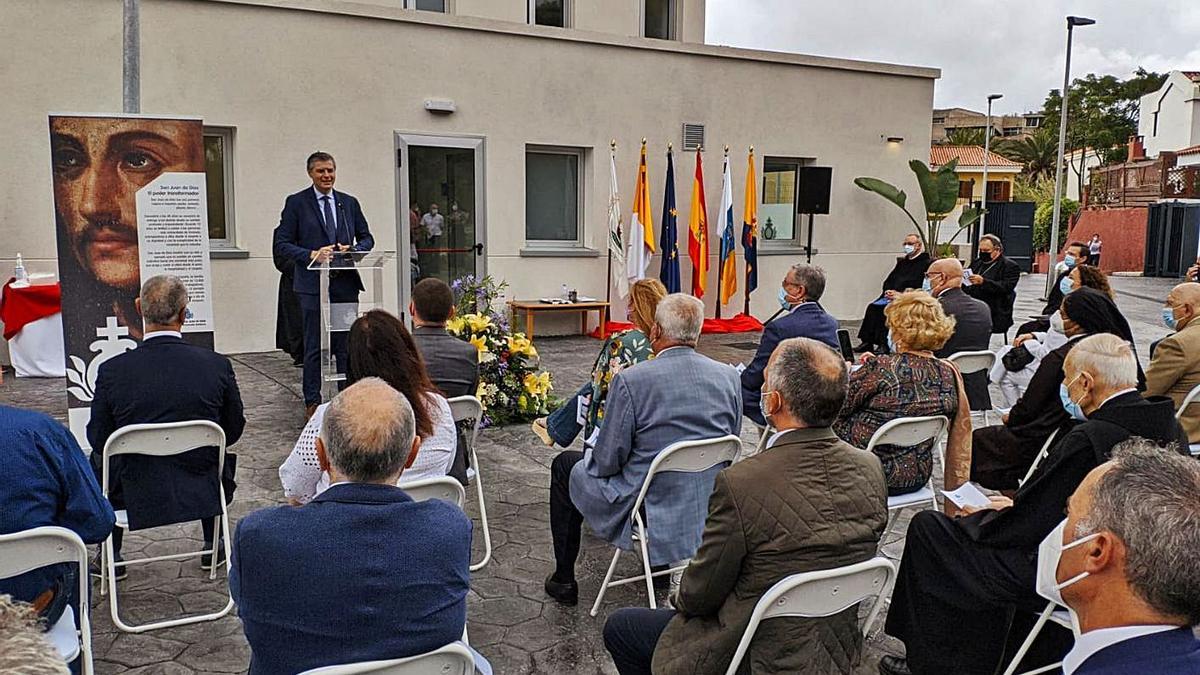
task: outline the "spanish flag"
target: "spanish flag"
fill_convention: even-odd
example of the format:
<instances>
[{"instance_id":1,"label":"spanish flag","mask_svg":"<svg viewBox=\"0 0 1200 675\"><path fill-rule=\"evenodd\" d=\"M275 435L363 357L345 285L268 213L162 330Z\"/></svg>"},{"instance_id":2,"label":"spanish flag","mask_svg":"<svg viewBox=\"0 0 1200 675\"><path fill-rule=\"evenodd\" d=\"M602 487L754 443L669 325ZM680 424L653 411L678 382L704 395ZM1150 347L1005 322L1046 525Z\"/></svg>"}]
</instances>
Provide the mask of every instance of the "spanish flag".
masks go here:
<instances>
[{"instance_id":1,"label":"spanish flag","mask_svg":"<svg viewBox=\"0 0 1200 675\"><path fill-rule=\"evenodd\" d=\"M630 246L627 261L627 277L632 282L643 278L655 251L654 227L651 212L645 141L643 139L633 205L633 212L630 227Z\"/></svg>"},{"instance_id":2,"label":"spanish flag","mask_svg":"<svg viewBox=\"0 0 1200 675\"><path fill-rule=\"evenodd\" d=\"M736 242L733 232L732 180L727 154L724 161L722 184L721 218L722 230L720 242L719 257L720 265L719 276L720 280L719 289L720 305L727 304L737 289L736 262Z\"/></svg>"},{"instance_id":3,"label":"spanish flag","mask_svg":"<svg viewBox=\"0 0 1200 675\"><path fill-rule=\"evenodd\" d=\"M692 265L692 294L698 298L703 298L705 290L709 256L708 239L708 227L702 165L702 152L697 149L689 225L689 243L688 250Z\"/></svg>"},{"instance_id":4,"label":"spanish flag","mask_svg":"<svg viewBox=\"0 0 1200 675\"><path fill-rule=\"evenodd\" d=\"M743 218L742 242L746 263L746 287L745 292L748 300L750 293L756 290L758 281L757 268L757 250L758 232L756 179L754 154L751 146L749 157L746 177L745 198Z\"/></svg>"}]
</instances>

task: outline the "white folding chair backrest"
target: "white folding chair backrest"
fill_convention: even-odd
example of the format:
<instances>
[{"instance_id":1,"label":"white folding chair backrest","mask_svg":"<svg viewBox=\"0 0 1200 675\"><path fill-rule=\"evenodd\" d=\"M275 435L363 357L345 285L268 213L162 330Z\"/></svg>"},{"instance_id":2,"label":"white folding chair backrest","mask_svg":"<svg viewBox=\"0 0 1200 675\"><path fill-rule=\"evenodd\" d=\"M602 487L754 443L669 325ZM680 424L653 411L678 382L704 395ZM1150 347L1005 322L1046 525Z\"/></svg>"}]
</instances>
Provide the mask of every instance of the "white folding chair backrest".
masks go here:
<instances>
[{"instance_id":1,"label":"white folding chair backrest","mask_svg":"<svg viewBox=\"0 0 1200 675\"><path fill-rule=\"evenodd\" d=\"M749 648L759 624L763 621L774 618L791 617L822 618L839 613L870 598L875 598L862 629L864 636L882 606L882 597L896 568L889 560L880 556L863 562L831 569L813 571L791 575L774 584L758 601L727 671L727 675L734 675Z\"/></svg>"},{"instance_id":2,"label":"white folding chair backrest","mask_svg":"<svg viewBox=\"0 0 1200 675\"><path fill-rule=\"evenodd\" d=\"M892 420L884 424L873 434L866 448L869 453L878 445L893 445L903 447L910 447L930 439L937 441L949 426L949 420L944 416L928 416L924 417L909 417Z\"/></svg>"},{"instance_id":3,"label":"white folding chair backrest","mask_svg":"<svg viewBox=\"0 0 1200 675\"><path fill-rule=\"evenodd\" d=\"M996 359L996 354L989 350L981 350L977 351L965 351L957 352L947 357L947 360L955 364L963 375L983 371L990 371L994 366Z\"/></svg>"},{"instance_id":4,"label":"white folding chair backrest","mask_svg":"<svg viewBox=\"0 0 1200 675\"><path fill-rule=\"evenodd\" d=\"M217 476L222 475L225 456L225 433L218 424L207 420L194 420L170 423L124 425L110 436L103 449L102 476L102 487L107 495L109 459L113 456L124 454L137 454L162 457L180 454L197 448L213 446L218 448L218 459Z\"/></svg>"},{"instance_id":5,"label":"white folding chair backrest","mask_svg":"<svg viewBox=\"0 0 1200 675\"><path fill-rule=\"evenodd\" d=\"M382 675L473 675L475 668L473 655L467 647L459 643L452 643L439 649L416 656L400 659L374 661L322 667L305 671L300 675L357 675L361 674Z\"/></svg>"},{"instance_id":6,"label":"white folding chair backrest","mask_svg":"<svg viewBox=\"0 0 1200 675\"><path fill-rule=\"evenodd\" d=\"M1181 419L1188 407L1194 403L1200 403L1197 399L1200 395L1200 385L1196 385L1187 395L1176 412L1175 419Z\"/></svg>"},{"instance_id":7,"label":"white folding chair backrest","mask_svg":"<svg viewBox=\"0 0 1200 675\"><path fill-rule=\"evenodd\" d=\"M455 424L473 419L470 437L467 442L467 450L474 475L472 482L475 484L484 543L484 553L482 559L470 565L471 571L476 571L484 567L490 560L492 553L492 547L489 524L484 496L483 475L476 449L476 444L484 412L483 406L480 400L474 396L467 395L447 399Z\"/></svg>"},{"instance_id":8,"label":"white folding chair backrest","mask_svg":"<svg viewBox=\"0 0 1200 675\"><path fill-rule=\"evenodd\" d=\"M447 399L455 423L474 419L473 431L470 440L470 447L473 448L483 415L483 407L481 402L474 396L465 395Z\"/></svg>"},{"instance_id":9,"label":"white folding chair backrest","mask_svg":"<svg viewBox=\"0 0 1200 675\"><path fill-rule=\"evenodd\" d=\"M406 482L402 481L398 485L414 502L418 502L433 499L441 499L462 508L465 501L465 490L459 481L449 476L439 476Z\"/></svg>"},{"instance_id":10,"label":"white folding chair backrest","mask_svg":"<svg viewBox=\"0 0 1200 675\"><path fill-rule=\"evenodd\" d=\"M65 528L53 526L44 526L0 536L0 579L11 578L46 566L64 563L77 565L78 588L76 592L81 604L79 628L80 659L84 675L90 675L93 670L91 646L90 613L86 602L90 580L88 572L88 554L84 543L77 534ZM64 612L73 611L68 606Z\"/></svg>"},{"instance_id":11,"label":"white folding chair backrest","mask_svg":"<svg viewBox=\"0 0 1200 675\"><path fill-rule=\"evenodd\" d=\"M664 472L681 472L696 473L704 471L720 463L732 463L741 451L741 439L733 434L713 439L682 441L671 444L656 456L652 462L631 513L637 513L656 474Z\"/></svg>"},{"instance_id":12,"label":"white folding chair backrest","mask_svg":"<svg viewBox=\"0 0 1200 675\"><path fill-rule=\"evenodd\" d=\"M1018 483L1018 487L1023 486L1032 476L1040 464L1048 455L1050 450L1053 445L1059 430L1055 429L1045 442L1037 455L1034 459L1029 469L1025 475Z\"/></svg>"}]
</instances>

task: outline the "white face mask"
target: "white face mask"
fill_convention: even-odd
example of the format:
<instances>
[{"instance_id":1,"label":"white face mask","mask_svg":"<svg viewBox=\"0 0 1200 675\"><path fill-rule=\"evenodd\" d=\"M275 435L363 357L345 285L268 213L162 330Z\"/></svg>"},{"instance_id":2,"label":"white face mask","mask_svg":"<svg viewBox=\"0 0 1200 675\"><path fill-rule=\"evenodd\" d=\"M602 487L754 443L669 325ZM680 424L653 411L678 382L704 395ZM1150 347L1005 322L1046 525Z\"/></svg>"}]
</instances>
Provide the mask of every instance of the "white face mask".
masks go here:
<instances>
[{"instance_id":1,"label":"white face mask","mask_svg":"<svg viewBox=\"0 0 1200 675\"><path fill-rule=\"evenodd\" d=\"M1061 590L1081 580L1090 574L1084 571L1060 583L1056 580L1062 552L1098 537L1099 533L1094 533L1075 540L1068 544L1063 544L1063 537L1067 523L1065 519L1045 537L1039 546L1037 564L1036 590L1039 595L1061 606L1067 606L1061 595ZM1078 632L1078 621L1074 610L1068 607L1074 625Z\"/></svg>"},{"instance_id":2,"label":"white face mask","mask_svg":"<svg viewBox=\"0 0 1200 675\"><path fill-rule=\"evenodd\" d=\"M1060 313L1056 312L1050 316L1049 322L1051 329L1061 334L1065 334L1065 327Z\"/></svg>"}]
</instances>

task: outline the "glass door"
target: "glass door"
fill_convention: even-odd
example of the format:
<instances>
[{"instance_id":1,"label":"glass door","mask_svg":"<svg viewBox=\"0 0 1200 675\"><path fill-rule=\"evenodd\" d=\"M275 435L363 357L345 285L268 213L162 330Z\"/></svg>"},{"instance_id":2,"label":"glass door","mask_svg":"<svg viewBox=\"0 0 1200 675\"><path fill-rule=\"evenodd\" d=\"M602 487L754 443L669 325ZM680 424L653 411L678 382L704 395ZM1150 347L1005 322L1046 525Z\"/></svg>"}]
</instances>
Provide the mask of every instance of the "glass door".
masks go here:
<instances>
[{"instance_id":1,"label":"glass door","mask_svg":"<svg viewBox=\"0 0 1200 675\"><path fill-rule=\"evenodd\" d=\"M401 246L400 285L402 289L401 308L406 311L412 285L424 278L439 278L449 284L467 275L485 275L485 256L483 184L483 139L475 137L441 137L410 134L397 134L399 200L398 239Z\"/></svg>"}]
</instances>

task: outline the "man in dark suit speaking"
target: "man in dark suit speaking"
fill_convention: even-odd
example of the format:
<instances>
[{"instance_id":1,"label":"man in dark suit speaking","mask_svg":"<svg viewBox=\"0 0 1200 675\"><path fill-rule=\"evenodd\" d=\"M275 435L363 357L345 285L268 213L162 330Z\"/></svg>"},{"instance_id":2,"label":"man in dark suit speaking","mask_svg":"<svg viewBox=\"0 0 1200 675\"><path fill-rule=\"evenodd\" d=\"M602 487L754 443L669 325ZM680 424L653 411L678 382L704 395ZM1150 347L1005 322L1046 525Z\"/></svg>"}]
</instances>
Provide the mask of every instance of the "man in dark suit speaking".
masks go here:
<instances>
[{"instance_id":1,"label":"man in dark suit speaking","mask_svg":"<svg viewBox=\"0 0 1200 675\"><path fill-rule=\"evenodd\" d=\"M303 394L307 415L311 416L317 405L321 403L321 382L320 351L321 347L320 290L319 272L307 268L313 260L327 261L337 251L370 251L375 243L356 197L333 189L336 177L336 163L330 154L317 151L308 157L307 170L313 185L287 197L281 215L280 222L274 233L273 254L291 259L295 267L294 288L300 301L304 338ZM331 303L354 303L363 287L356 271L331 272L329 291ZM339 372L344 372L346 356L346 333L334 333L331 337L331 350L335 355Z\"/></svg>"}]
</instances>

